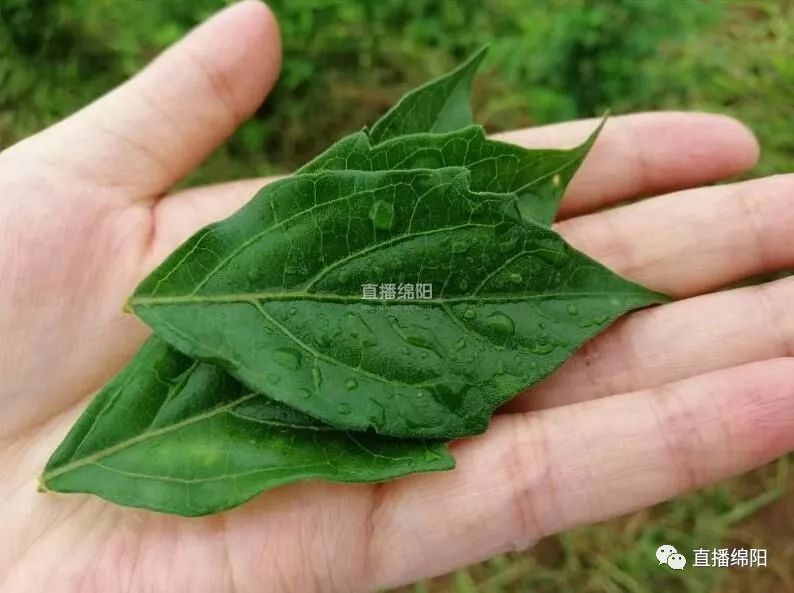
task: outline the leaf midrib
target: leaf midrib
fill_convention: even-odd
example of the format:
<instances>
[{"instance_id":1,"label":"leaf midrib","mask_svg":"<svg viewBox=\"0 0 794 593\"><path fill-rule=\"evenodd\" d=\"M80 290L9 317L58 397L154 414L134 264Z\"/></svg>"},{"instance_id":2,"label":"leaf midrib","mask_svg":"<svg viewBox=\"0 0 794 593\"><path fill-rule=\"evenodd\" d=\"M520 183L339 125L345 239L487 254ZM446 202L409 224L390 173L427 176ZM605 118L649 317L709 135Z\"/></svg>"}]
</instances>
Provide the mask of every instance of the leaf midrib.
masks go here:
<instances>
[{"instance_id":1,"label":"leaf midrib","mask_svg":"<svg viewBox=\"0 0 794 593\"><path fill-rule=\"evenodd\" d=\"M51 471L44 472L41 477L41 482L44 487L47 481L63 474L98 461L108 456L155 437L161 436L184 427L213 417L219 414L228 413L239 419L281 428L290 428L296 430L320 430L324 427L299 426L290 423L254 418L231 412L235 407L262 394L254 392L245 395L227 404L217 406L205 412L155 430L145 431L134 437L120 442L68 463Z\"/></svg>"},{"instance_id":2,"label":"leaf midrib","mask_svg":"<svg viewBox=\"0 0 794 593\"><path fill-rule=\"evenodd\" d=\"M206 303L244 303L251 304L267 302L292 301L303 301L326 302L345 304L353 302L358 302L363 304L400 306L405 305L424 305L428 306L465 303L486 304L493 302L518 302L563 297L572 298L635 295L637 291L583 291L510 295L489 295L485 297L475 295L426 299L364 299L359 295L346 295L334 293L311 293L303 291L271 292L225 293L206 295L175 295L159 297L132 297L129 303L134 306L149 307L161 305L176 305Z\"/></svg>"},{"instance_id":3,"label":"leaf midrib","mask_svg":"<svg viewBox=\"0 0 794 593\"><path fill-rule=\"evenodd\" d=\"M273 222L235 247L197 282L193 289L193 294L199 290L221 269L237 255L273 231L297 219L310 215L313 211L336 205L338 203L374 193L383 187L375 188L351 192L321 203L316 203L309 207L280 220L277 219L274 207L270 204L274 217ZM169 279L176 270L196 251L200 248L201 244L216 228L214 225L206 228L206 232L197 239L195 244L156 282L151 292L157 292L161 284ZM417 204L430 192L452 182L451 180L429 187L423 194L417 194L414 204L414 213ZM319 177L333 173L328 171L322 171L317 173L298 175L290 179L299 179L303 177ZM420 173L439 170L417 169L403 171ZM375 171L371 172L358 172L376 174L393 173L393 171ZM391 184L396 187L403 183L399 181ZM446 167L456 169L465 170L465 167Z\"/></svg>"}]
</instances>

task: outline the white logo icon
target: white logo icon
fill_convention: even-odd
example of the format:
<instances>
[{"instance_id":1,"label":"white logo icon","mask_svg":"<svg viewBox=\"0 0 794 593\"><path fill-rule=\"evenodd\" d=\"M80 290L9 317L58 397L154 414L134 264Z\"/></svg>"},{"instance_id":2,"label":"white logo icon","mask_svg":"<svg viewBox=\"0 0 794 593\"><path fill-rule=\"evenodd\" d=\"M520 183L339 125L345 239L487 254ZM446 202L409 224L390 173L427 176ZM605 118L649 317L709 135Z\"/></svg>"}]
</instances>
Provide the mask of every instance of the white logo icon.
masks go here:
<instances>
[{"instance_id":1,"label":"white logo icon","mask_svg":"<svg viewBox=\"0 0 794 593\"><path fill-rule=\"evenodd\" d=\"M665 564L675 570L682 570L686 565L687 561L685 557L677 552L676 548L670 545L663 545L656 549L656 557L660 564Z\"/></svg>"},{"instance_id":2,"label":"white logo icon","mask_svg":"<svg viewBox=\"0 0 794 593\"><path fill-rule=\"evenodd\" d=\"M671 568L675 570L682 570L686 566L687 560L683 555L678 553L674 553L669 556L667 560L667 565Z\"/></svg>"}]
</instances>

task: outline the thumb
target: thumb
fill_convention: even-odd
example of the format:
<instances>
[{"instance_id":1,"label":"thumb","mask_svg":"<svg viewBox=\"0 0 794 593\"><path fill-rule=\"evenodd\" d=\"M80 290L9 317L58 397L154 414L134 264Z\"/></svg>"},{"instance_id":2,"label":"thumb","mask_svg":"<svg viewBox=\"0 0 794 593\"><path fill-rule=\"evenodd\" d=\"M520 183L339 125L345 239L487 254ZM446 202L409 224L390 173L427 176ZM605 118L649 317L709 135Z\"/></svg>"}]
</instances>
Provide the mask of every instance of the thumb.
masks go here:
<instances>
[{"instance_id":1,"label":"thumb","mask_svg":"<svg viewBox=\"0 0 794 593\"><path fill-rule=\"evenodd\" d=\"M280 69L281 51L278 27L274 16L266 5L256 0L245 0L220 11L169 48L133 78L73 115L18 146L18 151L30 150L39 157L43 155L81 177L115 189L115 194L130 199L152 198L163 193L199 164L248 117L257 109L276 81Z\"/></svg>"}]
</instances>

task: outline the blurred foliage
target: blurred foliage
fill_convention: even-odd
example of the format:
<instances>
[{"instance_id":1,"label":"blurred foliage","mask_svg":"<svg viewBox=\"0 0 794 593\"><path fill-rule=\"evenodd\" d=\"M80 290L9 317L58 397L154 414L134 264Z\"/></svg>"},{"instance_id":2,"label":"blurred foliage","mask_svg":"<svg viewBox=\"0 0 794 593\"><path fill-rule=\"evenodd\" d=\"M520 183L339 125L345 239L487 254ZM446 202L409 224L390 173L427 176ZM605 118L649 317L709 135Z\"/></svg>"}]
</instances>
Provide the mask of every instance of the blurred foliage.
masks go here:
<instances>
[{"instance_id":1,"label":"blurred foliage","mask_svg":"<svg viewBox=\"0 0 794 593\"><path fill-rule=\"evenodd\" d=\"M285 59L280 83L268 101L188 182L195 183L290 170L309 159L338 137L374 120L405 90L451 67L483 43L492 48L474 93L478 119L492 131L595 115L664 108L701 109L730 113L746 121L758 134L765 151L755 175L791 170L794 159L794 4L789 0L557 0L271 0L282 29ZM522 591L640 592L665 590L691 593L794 590L794 545L790 537L794 516L787 458L747 476L613 522L544 540L534 553L507 555L404 591L508 593ZM6 146L69 114L134 73L162 49L225 3L218 0L69 0L0 0L0 147ZM671 543L686 551L733 542L746 547L769 547L770 571L690 569L681 573L659 570L652 553L660 543Z\"/></svg>"},{"instance_id":2,"label":"blurred foliage","mask_svg":"<svg viewBox=\"0 0 794 593\"><path fill-rule=\"evenodd\" d=\"M285 57L283 75L273 96L192 181L201 181L296 168L340 136L374 120L405 90L451 67L480 45L489 44L492 49L475 93L478 117L491 131L601 114L608 108L617 113L640 109L696 107L733 111L751 120L771 147L783 154L769 161L776 169L794 153L792 140L782 137L790 116L794 63L791 16L787 3L677 0L674 5L667 0L505 0L442 2L435 0L272 0L281 24ZM132 74L164 47L225 3L218 0L171 0L167 2L124 0L2 0L0 14L0 145L7 145L76 109Z\"/></svg>"},{"instance_id":3,"label":"blurred foliage","mask_svg":"<svg viewBox=\"0 0 794 593\"><path fill-rule=\"evenodd\" d=\"M673 593L791 593L794 589L794 542L790 537L794 519L792 493L791 460L790 456L746 476L601 525L582 528L542 540L530 553L505 554L447 576L397 590L392 593ZM767 548L769 552L769 569L686 568L680 572L658 566L654 553L661 544L671 544L688 557L690 564L696 548Z\"/></svg>"}]
</instances>

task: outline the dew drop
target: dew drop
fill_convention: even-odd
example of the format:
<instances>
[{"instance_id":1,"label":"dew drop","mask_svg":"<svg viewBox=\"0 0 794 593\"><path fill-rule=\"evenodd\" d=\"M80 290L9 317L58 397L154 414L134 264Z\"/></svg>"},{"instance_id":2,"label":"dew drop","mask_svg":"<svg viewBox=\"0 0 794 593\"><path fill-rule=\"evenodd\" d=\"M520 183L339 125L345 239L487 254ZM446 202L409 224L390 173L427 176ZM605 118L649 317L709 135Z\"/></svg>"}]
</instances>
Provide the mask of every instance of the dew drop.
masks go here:
<instances>
[{"instance_id":1,"label":"dew drop","mask_svg":"<svg viewBox=\"0 0 794 593\"><path fill-rule=\"evenodd\" d=\"M312 367L312 374L315 387L318 388L322 385L323 381L322 375L318 367Z\"/></svg>"},{"instance_id":2,"label":"dew drop","mask_svg":"<svg viewBox=\"0 0 794 593\"><path fill-rule=\"evenodd\" d=\"M267 379L269 383L274 385L279 383L281 379L281 376L277 374L273 373L269 373L267 376Z\"/></svg>"},{"instance_id":3,"label":"dew drop","mask_svg":"<svg viewBox=\"0 0 794 593\"><path fill-rule=\"evenodd\" d=\"M455 344L455 348L459 350L465 348L466 344L465 340L464 338L460 338Z\"/></svg>"},{"instance_id":4,"label":"dew drop","mask_svg":"<svg viewBox=\"0 0 794 593\"><path fill-rule=\"evenodd\" d=\"M538 342L531 350L534 354L538 354L545 355L550 353L555 350L555 345L551 343L547 342L542 342L538 341Z\"/></svg>"},{"instance_id":5,"label":"dew drop","mask_svg":"<svg viewBox=\"0 0 794 593\"><path fill-rule=\"evenodd\" d=\"M357 388L358 384L357 380L353 378L350 378L345 381L345 387L349 390L353 390Z\"/></svg>"},{"instance_id":6,"label":"dew drop","mask_svg":"<svg viewBox=\"0 0 794 593\"><path fill-rule=\"evenodd\" d=\"M521 283L523 279L521 274L517 273L511 273L509 277L511 282L515 284L519 284Z\"/></svg>"},{"instance_id":7,"label":"dew drop","mask_svg":"<svg viewBox=\"0 0 794 593\"><path fill-rule=\"evenodd\" d=\"M563 251L547 248L549 249L539 249L532 253L536 258L552 266L556 267L562 264L566 256ZM554 275L557 282L559 280L558 275Z\"/></svg>"},{"instance_id":8,"label":"dew drop","mask_svg":"<svg viewBox=\"0 0 794 593\"><path fill-rule=\"evenodd\" d=\"M471 320L475 318L477 314L476 315L476 311L472 308L467 308L463 315L465 319Z\"/></svg>"},{"instance_id":9,"label":"dew drop","mask_svg":"<svg viewBox=\"0 0 794 593\"><path fill-rule=\"evenodd\" d=\"M462 290L466 290L468 287L468 281L465 279L461 279L461 280L459 283L459 289Z\"/></svg>"},{"instance_id":10,"label":"dew drop","mask_svg":"<svg viewBox=\"0 0 794 593\"><path fill-rule=\"evenodd\" d=\"M297 370L301 364L301 356L300 352L292 348L279 348L273 351L273 358L278 365L288 370Z\"/></svg>"},{"instance_id":11,"label":"dew drop","mask_svg":"<svg viewBox=\"0 0 794 593\"><path fill-rule=\"evenodd\" d=\"M426 462L430 462L437 461L441 460L441 457L437 452L427 449L424 454L424 459Z\"/></svg>"},{"instance_id":12,"label":"dew drop","mask_svg":"<svg viewBox=\"0 0 794 593\"><path fill-rule=\"evenodd\" d=\"M403 333L405 339L408 344L420 348L424 350L431 351L438 356L443 358L446 353L444 347L439 341L437 336L433 330L419 326L413 326L405 329ZM426 357L428 353L424 352L425 356Z\"/></svg>"},{"instance_id":13,"label":"dew drop","mask_svg":"<svg viewBox=\"0 0 794 593\"><path fill-rule=\"evenodd\" d=\"M386 422L386 415L384 406L375 399L369 398L369 412L368 419L378 428L383 428Z\"/></svg>"},{"instance_id":14,"label":"dew drop","mask_svg":"<svg viewBox=\"0 0 794 593\"><path fill-rule=\"evenodd\" d=\"M486 322L489 328L498 333L505 336L511 335L514 331L514 322L510 317L500 312L494 312L487 317Z\"/></svg>"},{"instance_id":15,"label":"dew drop","mask_svg":"<svg viewBox=\"0 0 794 593\"><path fill-rule=\"evenodd\" d=\"M305 400L311 398L312 394L309 390L304 388L297 389L297 393L301 398Z\"/></svg>"},{"instance_id":16,"label":"dew drop","mask_svg":"<svg viewBox=\"0 0 794 593\"><path fill-rule=\"evenodd\" d=\"M498 248L501 253L507 253L513 251L518 244L520 231L514 227L505 232L503 236L499 238Z\"/></svg>"},{"instance_id":17,"label":"dew drop","mask_svg":"<svg viewBox=\"0 0 794 593\"><path fill-rule=\"evenodd\" d=\"M382 200L379 200L374 203L369 212L369 216L372 221L375 228L378 229L387 230L391 228L394 217L394 209L393 205Z\"/></svg>"},{"instance_id":18,"label":"dew drop","mask_svg":"<svg viewBox=\"0 0 794 593\"><path fill-rule=\"evenodd\" d=\"M344 402L338 404L336 409L339 414L345 415L349 415L351 412L351 407L348 403Z\"/></svg>"},{"instance_id":19,"label":"dew drop","mask_svg":"<svg viewBox=\"0 0 794 593\"><path fill-rule=\"evenodd\" d=\"M400 415L405 424L407 428L414 430L415 429L422 428L423 426L421 422L417 422L413 419L401 413Z\"/></svg>"},{"instance_id":20,"label":"dew drop","mask_svg":"<svg viewBox=\"0 0 794 593\"><path fill-rule=\"evenodd\" d=\"M578 307L572 304L568 306L567 310L569 315L574 316L578 315L579 311Z\"/></svg>"},{"instance_id":21,"label":"dew drop","mask_svg":"<svg viewBox=\"0 0 794 593\"><path fill-rule=\"evenodd\" d=\"M453 241L451 248L453 253L458 253L456 254L464 253L468 250L470 246L468 242L460 240L455 240L457 241Z\"/></svg>"},{"instance_id":22,"label":"dew drop","mask_svg":"<svg viewBox=\"0 0 794 593\"><path fill-rule=\"evenodd\" d=\"M433 396L435 401L441 406L454 411L459 411L463 409L467 393L471 385L461 382L452 382L448 383L444 382L436 385Z\"/></svg>"}]
</instances>

